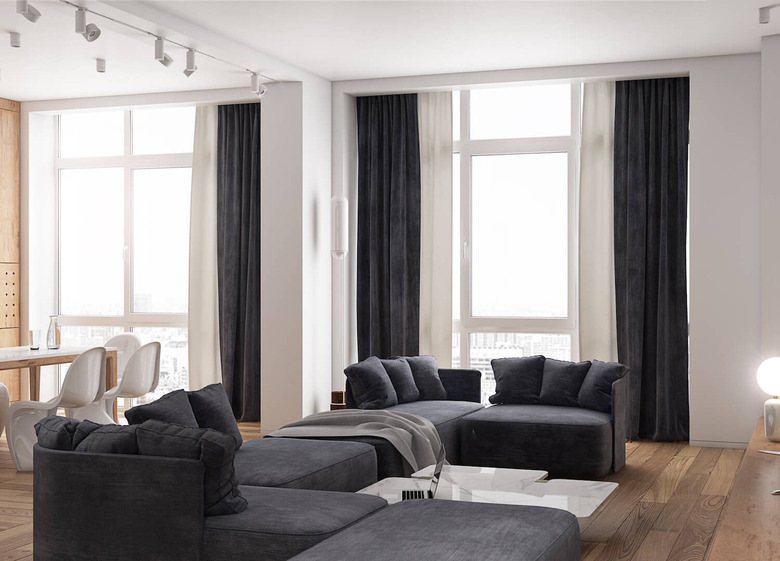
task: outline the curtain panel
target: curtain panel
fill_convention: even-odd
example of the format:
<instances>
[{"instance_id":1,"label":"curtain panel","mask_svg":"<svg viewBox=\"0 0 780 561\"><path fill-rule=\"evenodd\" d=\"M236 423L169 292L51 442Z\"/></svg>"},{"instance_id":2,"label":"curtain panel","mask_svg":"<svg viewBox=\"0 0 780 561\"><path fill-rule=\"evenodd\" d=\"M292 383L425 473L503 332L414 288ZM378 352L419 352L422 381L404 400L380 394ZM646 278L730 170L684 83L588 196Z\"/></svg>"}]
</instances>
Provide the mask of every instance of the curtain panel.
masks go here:
<instances>
[{"instance_id":1,"label":"curtain panel","mask_svg":"<svg viewBox=\"0 0 780 561\"><path fill-rule=\"evenodd\" d=\"M417 94L360 97L356 100L357 114L358 159L356 308L358 353L359 361L374 355L384 358L394 355L419 355L420 255L420 159Z\"/></svg>"},{"instance_id":2,"label":"curtain panel","mask_svg":"<svg viewBox=\"0 0 780 561\"><path fill-rule=\"evenodd\" d=\"M260 103L249 104L219 106L218 124L217 185L217 247L220 348L223 384L236 418L242 421L260 421L260 156Z\"/></svg>"},{"instance_id":3,"label":"curtain panel","mask_svg":"<svg viewBox=\"0 0 780 561\"><path fill-rule=\"evenodd\" d=\"M689 78L664 79L616 82L614 189L615 276L618 352L620 361L631 368L629 383L629 436L665 441L689 440L688 363L688 336L686 258L689 112Z\"/></svg>"},{"instance_id":4,"label":"curtain panel","mask_svg":"<svg viewBox=\"0 0 780 561\"><path fill-rule=\"evenodd\" d=\"M222 381L219 345L219 330L217 264L217 127L218 115L217 106L200 106L196 110L192 173L190 224L188 327L189 390L198 390L207 385Z\"/></svg>"}]
</instances>

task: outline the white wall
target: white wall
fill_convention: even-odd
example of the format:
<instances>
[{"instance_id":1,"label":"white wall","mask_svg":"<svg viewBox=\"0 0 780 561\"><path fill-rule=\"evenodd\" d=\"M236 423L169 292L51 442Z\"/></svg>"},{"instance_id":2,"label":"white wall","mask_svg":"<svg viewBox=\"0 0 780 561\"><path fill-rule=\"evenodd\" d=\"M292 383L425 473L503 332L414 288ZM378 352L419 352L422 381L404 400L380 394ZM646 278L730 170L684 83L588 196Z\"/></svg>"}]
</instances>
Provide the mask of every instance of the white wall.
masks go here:
<instances>
[{"instance_id":1,"label":"white wall","mask_svg":"<svg viewBox=\"0 0 780 561\"><path fill-rule=\"evenodd\" d=\"M691 216L690 335L691 439L696 445L745 446L762 411L760 391L755 384L755 370L760 360L760 285L759 224L760 82L760 55L731 56L684 59L397 78L333 83L333 176L334 192L342 183L347 185L351 204L355 201L354 121L349 114L355 95L445 90L484 84L496 85L529 81L556 82L578 80L628 79L691 75L691 134L690 183ZM340 376L334 363L333 384ZM342 301L334 295L334 310ZM349 355L357 355L353 346Z\"/></svg>"}]
</instances>

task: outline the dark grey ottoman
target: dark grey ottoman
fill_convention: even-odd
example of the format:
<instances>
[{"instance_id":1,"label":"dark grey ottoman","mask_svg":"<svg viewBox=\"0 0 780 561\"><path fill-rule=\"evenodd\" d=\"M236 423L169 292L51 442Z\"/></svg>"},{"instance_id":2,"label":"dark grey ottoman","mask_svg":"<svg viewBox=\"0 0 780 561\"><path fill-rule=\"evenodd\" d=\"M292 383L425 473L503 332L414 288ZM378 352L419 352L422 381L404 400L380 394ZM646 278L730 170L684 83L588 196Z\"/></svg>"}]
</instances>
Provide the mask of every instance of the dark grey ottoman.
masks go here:
<instances>
[{"instance_id":1,"label":"dark grey ottoman","mask_svg":"<svg viewBox=\"0 0 780 561\"><path fill-rule=\"evenodd\" d=\"M234 464L238 483L242 485L335 491L355 492L377 481L377 460L374 447L368 444L356 442L271 438L263 438L245 442L235 454Z\"/></svg>"},{"instance_id":2,"label":"dark grey ottoman","mask_svg":"<svg viewBox=\"0 0 780 561\"><path fill-rule=\"evenodd\" d=\"M579 525L575 516L565 511L541 507L498 505L435 500L416 500L402 502L388 507L295 557L293 561L320 561L324 560L355 561L437 561L441 560L478 561L580 561Z\"/></svg>"},{"instance_id":3,"label":"dark grey ottoman","mask_svg":"<svg viewBox=\"0 0 780 561\"><path fill-rule=\"evenodd\" d=\"M612 465L612 453L613 443L611 415L593 410L566 406L534 405L496 405L468 415L462 419L461 446L461 460L464 465L526 469L548 470L550 477L565 478L599 479L608 473Z\"/></svg>"},{"instance_id":4,"label":"dark grey ottoman","mask_svg":"<svg viewBox=\"0 0 780 561\"><path fill-rule=\"evenodd\" d=\"M227 516L213 516L204 518L202 561L234 561L246 559L256 559L266 561L284 561L343 530L386 507L386 501L378 497L363 494L240 486L240 491L247 500L248 508L240 513Z\"/></svg>"}]
</instances>

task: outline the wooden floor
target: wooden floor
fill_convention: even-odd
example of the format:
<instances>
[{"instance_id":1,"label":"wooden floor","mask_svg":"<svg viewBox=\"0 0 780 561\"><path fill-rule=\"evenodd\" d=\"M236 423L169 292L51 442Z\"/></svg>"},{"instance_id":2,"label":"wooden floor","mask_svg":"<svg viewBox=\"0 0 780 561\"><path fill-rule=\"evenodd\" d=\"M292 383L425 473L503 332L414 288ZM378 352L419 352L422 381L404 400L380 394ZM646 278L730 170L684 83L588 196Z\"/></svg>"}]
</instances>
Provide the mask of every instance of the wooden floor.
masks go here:
<instances>
[{"instance_id":1,"label":"wooden floor","mask_svg":"<svg viewBox=\"0 0 780 561\"><path fill-rule=\"evenodd\" d=\"M633 442L627 444L627 464L618 474L611 474L604 479L620 483L618 489L592 517L580 520L582 535L582 561L704 561L743 452L739 450L693 447L678 443ZM0 561L32 560L32 474L15 473L4 435L0 440ZM260 437L260 428L258 423L241 423L240 428L245 441Z\"/></svg>"}]
</instances>

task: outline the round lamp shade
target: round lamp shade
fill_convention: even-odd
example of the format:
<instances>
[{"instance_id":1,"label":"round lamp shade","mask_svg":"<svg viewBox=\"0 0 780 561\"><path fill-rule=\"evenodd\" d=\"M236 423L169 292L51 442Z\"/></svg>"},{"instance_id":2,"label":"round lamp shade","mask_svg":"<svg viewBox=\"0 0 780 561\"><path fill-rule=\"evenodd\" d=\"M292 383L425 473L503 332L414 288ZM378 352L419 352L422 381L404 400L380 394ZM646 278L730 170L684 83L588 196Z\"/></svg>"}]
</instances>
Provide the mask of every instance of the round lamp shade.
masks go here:
<instances>
[{"instance_id":1,"label":"round lamp shade","mask_svg":"<svg viewBox=\"0 0 780 561\"><path fill-rule=\"evenodd\" d=\"M759 367L757 371L757 380L759 385L764 392L773 396L780 396L780 357L773 357L764 361Z\"/></svg>"}]
</instances>

